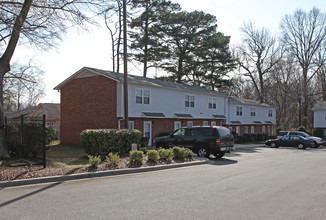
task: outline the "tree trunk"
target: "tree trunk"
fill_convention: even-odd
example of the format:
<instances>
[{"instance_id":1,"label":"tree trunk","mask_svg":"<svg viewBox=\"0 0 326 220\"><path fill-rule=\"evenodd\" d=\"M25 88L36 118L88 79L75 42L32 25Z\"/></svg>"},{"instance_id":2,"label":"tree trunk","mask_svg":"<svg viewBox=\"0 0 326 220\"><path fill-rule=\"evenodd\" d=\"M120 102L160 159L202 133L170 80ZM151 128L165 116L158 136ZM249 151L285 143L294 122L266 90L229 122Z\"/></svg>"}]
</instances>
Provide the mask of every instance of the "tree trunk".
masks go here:
<instances>
[{"instance_id":1,"label":"tree trunk","mask_svg":"<svg viewBox=\"0 0 326 220\"><path fill-rule=\"evenodd\" d=\"M23 25L25 21L31 5L33 1L31 0L25 0L19 15L18 16L15 21L12 31L10 39L8 43L5 51L0 59L0 158L9 158L10 156L8 152L4 123L4 118L3 97L3 89L4 75L8 72L10 71L10 61L12 57L18 42L21 30Z\"/></svg>"}]
</instances>

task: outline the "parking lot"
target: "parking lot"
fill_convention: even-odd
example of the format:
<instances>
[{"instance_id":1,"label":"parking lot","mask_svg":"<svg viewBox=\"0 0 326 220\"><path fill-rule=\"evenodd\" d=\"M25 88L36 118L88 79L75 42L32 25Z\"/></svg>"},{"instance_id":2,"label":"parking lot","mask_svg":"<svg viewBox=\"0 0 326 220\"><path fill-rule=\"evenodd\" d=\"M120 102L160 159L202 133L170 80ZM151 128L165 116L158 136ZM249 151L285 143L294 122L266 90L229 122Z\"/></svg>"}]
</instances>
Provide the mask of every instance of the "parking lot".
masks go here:
<instances>
[{"instance_id":1,"label":"parking lot","mask_svg":"<svg viewBox=\"0 0 326 220\"><path fill-rule=\"evenodd\" d=\"M237 146L235 151L221 159L216 159L212 156L207 164L161 171L82 180L59 183L1 189L0 194L0 205L3 219L71 219L75 218L86 219L92 218L107 219L108 215L112 219L238 219L325 219L326 185L326 148L300 150L296 148L278 148Z\"/></svg>"}]
</instances>

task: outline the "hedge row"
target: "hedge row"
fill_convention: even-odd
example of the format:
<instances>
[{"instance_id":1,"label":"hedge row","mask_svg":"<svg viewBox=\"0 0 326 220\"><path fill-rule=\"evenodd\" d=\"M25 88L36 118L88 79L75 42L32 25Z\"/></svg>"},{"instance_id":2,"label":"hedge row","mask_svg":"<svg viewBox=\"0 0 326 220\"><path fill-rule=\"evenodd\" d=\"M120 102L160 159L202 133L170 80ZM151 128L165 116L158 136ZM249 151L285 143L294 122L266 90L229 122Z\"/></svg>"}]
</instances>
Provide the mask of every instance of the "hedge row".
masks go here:
<instances>
[{"instance_id":1,"label":"hedge row","mask_svg":"<svg viewBox=\"0 0 326 220\"><path fill-rule=\"evenodd\" d=\"M268 139L274 139L277 137L273 136L269 136L266 134L244 134L241 136L234 134L236 144L237 143L243 143L257 141L264 141Z\"/></svg>"},{"instance_id":2,"label":"hedge row","mask_svg":"<svg viewBox=\"0 0 326 220\"><path fill-rule=\"evenodd\" d=\"M141 133L139 130L131 129L90 129L84 130L81 134L81 143L85 152L88 154L93 155L107 154L111 152L122 154L127 153L131 150L131 145L134 143L138 145L140 144L141 137Z\"/></svg>"}]
</instances>

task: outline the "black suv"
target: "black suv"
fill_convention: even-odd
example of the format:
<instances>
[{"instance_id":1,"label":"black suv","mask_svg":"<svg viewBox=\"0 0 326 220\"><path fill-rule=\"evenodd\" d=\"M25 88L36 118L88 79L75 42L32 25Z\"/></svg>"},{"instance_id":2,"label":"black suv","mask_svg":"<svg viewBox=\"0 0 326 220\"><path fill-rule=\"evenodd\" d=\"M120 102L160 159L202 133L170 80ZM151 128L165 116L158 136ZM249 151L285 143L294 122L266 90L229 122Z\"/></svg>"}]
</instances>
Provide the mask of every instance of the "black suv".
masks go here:
<instances>
[{"instance_id":1,"label":"black suv","mask_svg":"<svg viewBox=\"0 0 326 220\"><path fill-rule=\"evenodd\" d=\"M189 148L199 156L204 157L209 157L210 153L211 154L218 158L224 157L225 153L230 153L231 149L234 145L234 138L231 131L228 128L216 126L210 127L196 127L182 128L178 129L172 133L168 136L160 137L155 138L155 146L158 148L168 148L176 146L184 147Z\"/></svg>"}]
</instances>

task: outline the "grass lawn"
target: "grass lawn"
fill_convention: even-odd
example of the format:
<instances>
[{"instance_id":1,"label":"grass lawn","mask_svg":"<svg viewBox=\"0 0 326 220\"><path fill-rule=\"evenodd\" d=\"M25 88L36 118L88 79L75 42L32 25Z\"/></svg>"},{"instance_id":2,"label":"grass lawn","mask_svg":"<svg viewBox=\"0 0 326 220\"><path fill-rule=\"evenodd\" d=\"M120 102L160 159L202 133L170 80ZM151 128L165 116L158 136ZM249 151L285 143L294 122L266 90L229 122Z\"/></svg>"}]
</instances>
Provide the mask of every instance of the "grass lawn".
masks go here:
<instances>
[{"instance_id":1,"label":"grass lawn","mask_svg":"<svg viewBox=\"0 0 326 220\"><path fill-rule=\"evenodd\" d=\"M81 145L76 145L60 144L59 142L55 142L50 145L50 148L47 152L47 160L49 165L56 166L61 166L84 165L88 164L88 160L87 155L82 148Z\"/></svg>"}]
</instances>

